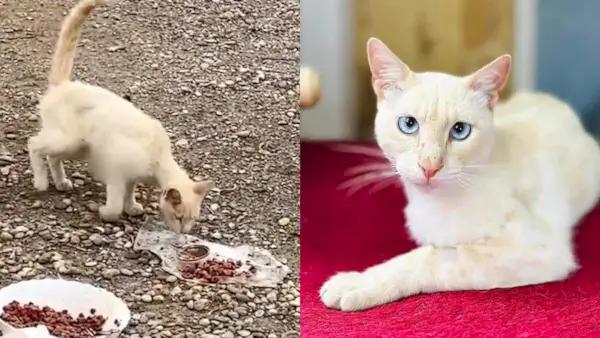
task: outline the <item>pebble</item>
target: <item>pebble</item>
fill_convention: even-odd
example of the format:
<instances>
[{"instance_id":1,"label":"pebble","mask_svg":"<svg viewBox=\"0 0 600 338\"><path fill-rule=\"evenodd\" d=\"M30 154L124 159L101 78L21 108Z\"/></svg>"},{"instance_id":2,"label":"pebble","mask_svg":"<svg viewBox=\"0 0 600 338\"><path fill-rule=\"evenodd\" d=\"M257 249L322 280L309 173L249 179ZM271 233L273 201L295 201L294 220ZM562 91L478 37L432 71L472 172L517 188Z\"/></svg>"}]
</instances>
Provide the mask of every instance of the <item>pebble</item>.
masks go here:
<instances>
[{"instance_id":1,"label":"pebble","mask_svg":"<svg viewBox=\"0 0 600 338\"><path fill-rule=\"evenodd\" d=\"M106 242L105 238L101 235L97 234L92 234L89 238L89 239L93 244L98 246L102 245Z\"/></svg>"},{"instance_id":2,"label":"pebble","mask_svg":"<svg viewBox=\"0 0 600 338\"><path fill-rule=\"evenodd\" d=\"M271 301L272 302L278 301L277 300L277 295L276 291L271 291L273 292L269 292L266 296L267 300Z\"/></svg>"},{"instance_id":3,"label":"pebble","mask_svg":"<svg viewBox=\"0 0 600 338\"><path fill-rule=\"evenodd\" d=\"M107 269L103 270L102 275L105 279L109 279L114 278L114 277L119 275L121 270L110 268Z\"/></svg>"},{"instance_id":4,"label":"pebble","mask_svg":"<svg viewBox=\"0 0 600 338\"><path fill-rule=\"evenodd\" d=\"M13 235L12 235L8 232L1 232L0 235L0 241L12 241L14 239Z\"/></svg>"},{"instance_id":5,"label":"pebble","mask_svg":"<svg viewBox=\"0 0 600 338\"><path fill-rule=\"evenodd\" d=\"M278 224L281 226L285 226L289 224L290 223L290 219L286 217L282 217L284 218L279 219Z\"/></svg>"},{"instance_id":6,"label":"pebble","mask_svg":"<svg viewBox=\"0 0 600 338\"><path fill-rule=\"evenodd\" d=\"M133 276L134 274L134 272L128 269L123 268L119 270L122 275L129 276Z\"/></svg>"}]
</instances>

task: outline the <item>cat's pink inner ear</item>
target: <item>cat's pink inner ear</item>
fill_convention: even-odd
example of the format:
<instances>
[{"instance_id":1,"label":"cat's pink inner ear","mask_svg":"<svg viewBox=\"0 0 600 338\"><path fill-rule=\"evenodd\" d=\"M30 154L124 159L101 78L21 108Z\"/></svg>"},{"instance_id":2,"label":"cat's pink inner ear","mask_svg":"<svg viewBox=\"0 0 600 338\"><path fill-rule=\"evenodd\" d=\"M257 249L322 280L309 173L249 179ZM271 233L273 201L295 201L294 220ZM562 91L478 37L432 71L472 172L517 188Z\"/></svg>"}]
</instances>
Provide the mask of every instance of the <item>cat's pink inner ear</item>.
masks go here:
<instances>
[{"instance_id":1,"label":"cat's pink inner ear","mask_svg":"<svg viewBox=\"0 0 600 338\"><path fill-rule=\"evenodd\" d=\"M367 43L367 51L369 66L371 71L373 88L378 99L383 99L385 90L397 90L401 91L406 84L412 79L412 72L408 66L404 63L380 40L375 38L370 38Z\"/></svg>"},{"instance_id":2,"label":"cat's pink inner ear","mask_svg":"<svg viewBox=\"0 0 600 338\"><path fill-rule=\"evenodd\" d=\"M507 82L511 67L511 56L508 54L501 56L485 66L470 76L468 80L469 86L471 89L485 94L489 99L488 104L491 110L495 105L499 96L499 92L503 89Z\"/></svg>"}]
</instances>

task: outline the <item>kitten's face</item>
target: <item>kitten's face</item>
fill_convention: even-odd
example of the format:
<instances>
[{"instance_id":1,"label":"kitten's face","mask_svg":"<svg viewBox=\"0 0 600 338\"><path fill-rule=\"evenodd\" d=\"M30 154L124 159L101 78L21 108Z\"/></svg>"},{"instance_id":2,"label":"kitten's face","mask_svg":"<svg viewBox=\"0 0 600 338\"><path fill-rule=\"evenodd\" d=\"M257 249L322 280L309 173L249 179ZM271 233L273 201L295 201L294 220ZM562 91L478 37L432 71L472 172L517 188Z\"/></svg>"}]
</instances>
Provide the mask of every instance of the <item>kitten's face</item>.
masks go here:
<instances>
[{"instance_id":1,"label":"kitten's face","mask_svg":"<svg viewBox=\"0 0 600 338\"><path fill-rule=\"evenodd\" d=\"M491 152L494 140L492 110L496 102L499 90L506 80L510 64L510 56L502 57L470 76L464 78L438 73L415 74L378 40L372 39L368 43L369 58L373 79L373 86L378 97L378 111L375 122L375 133L378 144L404 181L419 186L435 187L450 182L466 181L469 169L485 163Z\"/></svg>"},{"instance_id":2,"label":"kitten's face","mask_svg":"<svg viewBox=\"0 0 600 338\"><path fill-rule=\"evenodd\" d=\"M189 233L191 230L195 221L200 215L203 200L213 185L213 181L191 182L186 180L181 182L176 182L161 194L160 202L160 208L163 219L169 228L173 231L179 233Z\"/></svg>"}]
</instances>

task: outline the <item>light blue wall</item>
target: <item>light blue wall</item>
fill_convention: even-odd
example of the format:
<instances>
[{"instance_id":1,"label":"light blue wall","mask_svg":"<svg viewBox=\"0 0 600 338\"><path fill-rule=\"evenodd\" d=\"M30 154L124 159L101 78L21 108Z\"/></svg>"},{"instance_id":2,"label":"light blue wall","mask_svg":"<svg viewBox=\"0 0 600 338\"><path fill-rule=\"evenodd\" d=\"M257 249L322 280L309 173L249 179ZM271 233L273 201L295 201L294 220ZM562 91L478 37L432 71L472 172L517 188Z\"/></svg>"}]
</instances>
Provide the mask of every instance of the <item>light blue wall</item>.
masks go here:
<instances>
[{"instance_id":1,"label":"light blue wall","mask_svg":"<svg viewBox=\"0 0 600 338\"><path fill-rule=\"evenodd\" d=\"M581 114L583 119L588 124L600 114L600 0L538 0L539 26L537 83L537 89L555 94L570 103Z\"/></svg>"}]
</instances>

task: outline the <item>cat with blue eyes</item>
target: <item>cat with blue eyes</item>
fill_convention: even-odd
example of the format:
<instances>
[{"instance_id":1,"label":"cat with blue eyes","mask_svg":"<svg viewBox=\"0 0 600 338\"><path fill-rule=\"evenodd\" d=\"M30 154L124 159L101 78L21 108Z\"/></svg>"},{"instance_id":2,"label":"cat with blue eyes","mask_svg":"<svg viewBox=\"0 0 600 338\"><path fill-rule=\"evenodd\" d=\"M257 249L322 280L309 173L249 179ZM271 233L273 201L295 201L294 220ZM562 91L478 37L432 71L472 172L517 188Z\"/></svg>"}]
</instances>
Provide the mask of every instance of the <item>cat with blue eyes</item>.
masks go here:
<instances>
[{"instance_id":1,"label":"cat with blue eyes","mask_svg":"<svg viewBox=\"0 0 600 338\"><path fill-rule=\"evenodd\" d=\"M361 271L341 271L329 278L320 289L320 298L327 307L344 311L363 310L419 294L461 290L484 290L516 287L563 280L578 268L572 241L574 226L595 206L600 195L600 148L595 140L585 131L576 114L569 105L547 94L518 92L506 102L498 103L498 98L509 77L511 56L503 55L470 75L463 77L433 72L415 73L380 40L373 38L366 43L373 88L377 97L375 132L377 143L402 182L408 202L405 208L406 225L418 248Z\"/></svg>"}]
</instances>

